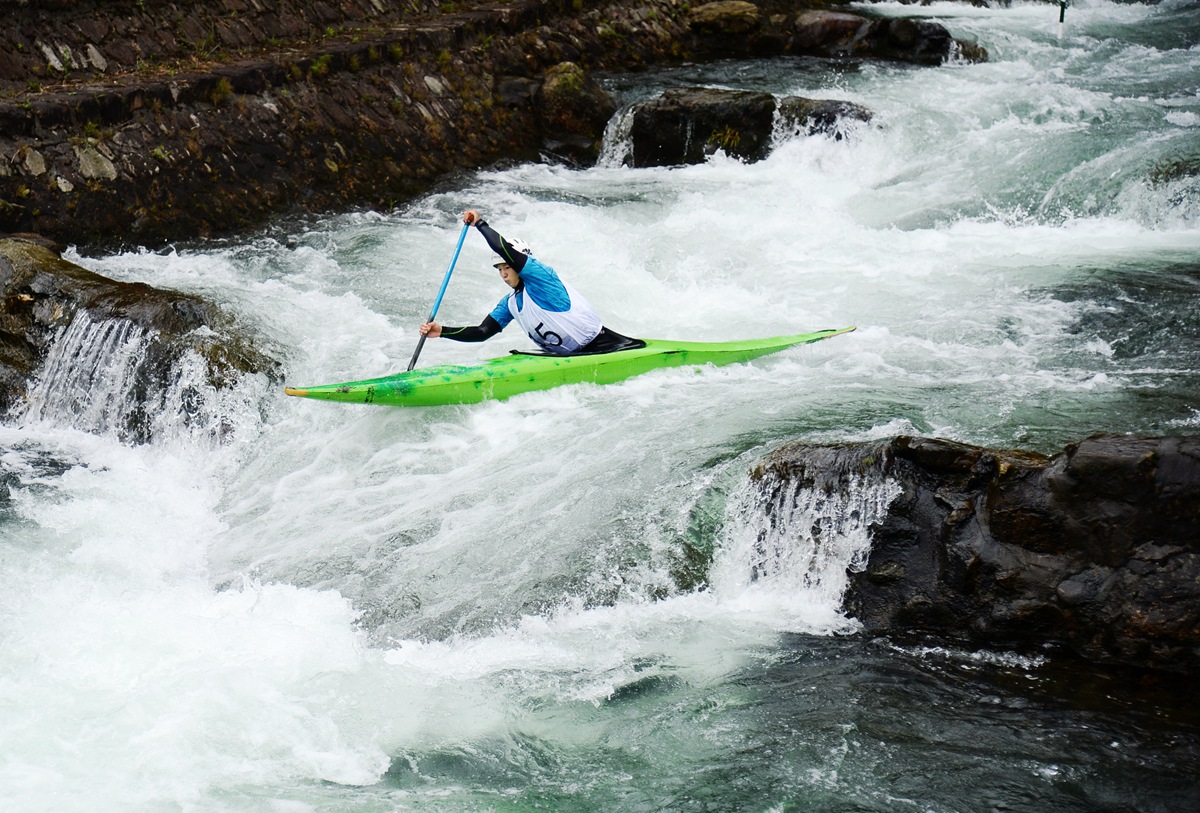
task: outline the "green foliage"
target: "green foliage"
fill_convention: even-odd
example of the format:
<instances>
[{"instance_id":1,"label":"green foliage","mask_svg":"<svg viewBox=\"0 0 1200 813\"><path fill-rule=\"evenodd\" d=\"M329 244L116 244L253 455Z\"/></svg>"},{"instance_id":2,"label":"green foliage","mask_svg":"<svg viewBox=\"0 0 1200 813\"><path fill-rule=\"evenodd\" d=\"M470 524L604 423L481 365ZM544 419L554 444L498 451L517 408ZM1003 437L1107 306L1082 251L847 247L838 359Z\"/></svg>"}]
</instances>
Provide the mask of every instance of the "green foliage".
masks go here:
<instances>
[{"instance_id":1,"label":"green foliage","mask_svg":"<svg viewBox=\"0 0 1200 813\"><path fill-rule=\"evenodd\" d=\"M332 55L328 54L323 54L313 60L309 67L309 77L324 77L329 73L332 62Z\"/></svg>"},{"instance_id":2,"label":"green foliage","mask_svg":"<svg viewBox=\"0 0 1200 813\"><path fill-rule=\"evenodd\" d=\"M210 95L210 100L214 106L221 106L234 96L234 90L232 85L227 78L221 77L216 83Z\"/></svg>"},{"instance_id":3,"label":"green foliage","mask_svg":"<svg viewBox=\"0 0 1200 813\"><path fill-rule=\"evenodd\" d=\"M714 131L707 139L707 143L715 145L728 152L736 150L740 143L740 132L732 126L727 126L719 130Z\"/></svg>"}]
</instances>

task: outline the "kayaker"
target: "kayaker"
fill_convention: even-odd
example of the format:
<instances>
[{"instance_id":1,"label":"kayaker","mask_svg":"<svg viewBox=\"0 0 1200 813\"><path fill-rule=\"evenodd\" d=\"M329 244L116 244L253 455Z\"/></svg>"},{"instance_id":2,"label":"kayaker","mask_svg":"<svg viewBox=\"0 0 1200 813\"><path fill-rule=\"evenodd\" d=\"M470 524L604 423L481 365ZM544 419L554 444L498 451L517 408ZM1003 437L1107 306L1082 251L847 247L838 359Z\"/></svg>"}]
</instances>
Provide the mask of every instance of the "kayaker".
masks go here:
<instances>
[{"instance_id":1,"label":"kayaker","mask_svg":"<svg viewBox=\"0 0 1200 813\"><path fill-rule=\"evenodd\" d=\"M419 327L422 334L432 338L438 337L467 342L483 341L500 332L515 319L535 343L545 351L559 355L602 353L644 346L644 342L624 336L603 326L598 312L578 291L561 279L554 269L534 258L528 245L517 239L508 241L486 223L474 209L463 213L463 223L475 226L501 260L493 265L511 290L478 326L460 327L442 326L433 320Z\"/></svg>"}]
</instances>

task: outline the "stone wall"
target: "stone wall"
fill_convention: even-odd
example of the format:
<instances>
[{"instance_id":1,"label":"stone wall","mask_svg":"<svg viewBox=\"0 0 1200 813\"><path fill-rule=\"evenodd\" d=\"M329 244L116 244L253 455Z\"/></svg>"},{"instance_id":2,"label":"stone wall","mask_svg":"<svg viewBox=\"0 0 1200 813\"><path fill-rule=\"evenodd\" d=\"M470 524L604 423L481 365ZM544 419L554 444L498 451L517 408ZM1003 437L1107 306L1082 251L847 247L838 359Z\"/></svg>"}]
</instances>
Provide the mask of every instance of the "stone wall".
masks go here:
<instances>
[{"instance_id":1,"label":"stone wall","mask_svg":"<svg viewBox=\"0 0 1200 813\"><path fill-rule=\"evenodd\" d=\"M389 208L455 173L505 159L529 160L564 143L563 117L548 114L541 95L546 72L571 62L588 71L628 71L684 59L805 53L830 58L901 58L931 65L961 49L940 25L807 11L830 0L725 0L695 8L686 0L510 0L487 3L422 0L203 0L192 3L151 0L0 0L5 26L0 27L0 233L36 232L75 245L154 244L243 230L260 224L273 213L362 207ZM896 42L918 43L905 55Z\"/></svg>"},{"instance_id":2,"label":"stone wall","mask_svg":"<svg viewBox=\"0 0 1200 813\"><path fill-rule=\"evenodd\" d=\"M587 11L578 0L529 0L476 7L430 17L375 0L332 4L303 0L210 0L196 3L122 3L81 3L71 11L53 10L47 2L16 5L20 24L8 31L11 57L3 70L10 91L0 102L0 232L33 231L76 244L109 241L149 244L246 228L274 212L355 206L390 207L458 169L478 167L502 158L535 158L544 135L535 111L542 72L564 61L578 60L590 67L633 66L654 59L687 29L676 0L654 0L645 7ZM196 19L231 43L218 54L194 54ZM315 20L319 37L298 39ZM30 89L11 90L23 75Z\"/></svg>"}]
</instances>

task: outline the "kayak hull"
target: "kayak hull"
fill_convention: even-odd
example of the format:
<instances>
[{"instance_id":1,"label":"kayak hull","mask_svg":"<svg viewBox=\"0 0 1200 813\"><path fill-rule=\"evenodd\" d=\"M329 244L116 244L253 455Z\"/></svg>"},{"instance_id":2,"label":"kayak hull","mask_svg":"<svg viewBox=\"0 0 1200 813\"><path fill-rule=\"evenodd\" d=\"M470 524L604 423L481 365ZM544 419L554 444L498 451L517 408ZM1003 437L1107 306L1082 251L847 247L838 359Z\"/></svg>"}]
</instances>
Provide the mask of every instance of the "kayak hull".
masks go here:
<instances>
[{"instance_id":1,"label":"kayak hull","mask_svg":"<svg viewBox=\"0 0 1200 813\"><path fill-rule=\"evenodd\" d=\"M797 345L810 343L852 331L853 327L802 334L729 342L684 342L648 339L644 347L601 354L565 356L518 353L469 365L439 365L366 380L307 387L286 388L287 395L340 402L392 406L432 406L476 403L488 400L502 400L521 393L580 383L610 384L657 369L690 365L721 365L746 361Z\"/></svg>"}]
</instances>

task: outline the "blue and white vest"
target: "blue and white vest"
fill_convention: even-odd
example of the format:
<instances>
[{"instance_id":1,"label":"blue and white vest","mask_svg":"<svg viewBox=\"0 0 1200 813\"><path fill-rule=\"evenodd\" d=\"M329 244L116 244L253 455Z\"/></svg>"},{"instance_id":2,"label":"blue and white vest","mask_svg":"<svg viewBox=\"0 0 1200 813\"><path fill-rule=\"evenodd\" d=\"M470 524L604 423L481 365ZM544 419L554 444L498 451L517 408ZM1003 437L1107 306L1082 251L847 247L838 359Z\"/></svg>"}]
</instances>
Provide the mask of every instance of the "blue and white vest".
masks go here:
<instances>
[{"instance_id":1,"label":"blue and white vest","mask_svg":"<svg viewBox=\"0 0 1200 813\"><path fill-rule=\"evenodd\" d=\"M521 290L514 290L498 303L491 316L503 328L515 319L534 342L547 351L558 354L569 354L577 351L592 341L599 333L602 327L600 316L591 304L574 288L560 279L553 269L529 256L520 274L523 285Z\"/></svg>"}]
</instances>

